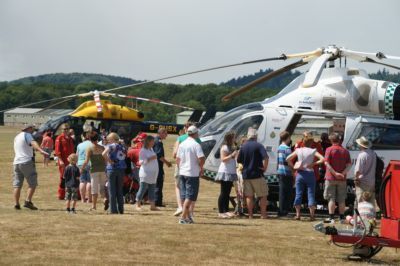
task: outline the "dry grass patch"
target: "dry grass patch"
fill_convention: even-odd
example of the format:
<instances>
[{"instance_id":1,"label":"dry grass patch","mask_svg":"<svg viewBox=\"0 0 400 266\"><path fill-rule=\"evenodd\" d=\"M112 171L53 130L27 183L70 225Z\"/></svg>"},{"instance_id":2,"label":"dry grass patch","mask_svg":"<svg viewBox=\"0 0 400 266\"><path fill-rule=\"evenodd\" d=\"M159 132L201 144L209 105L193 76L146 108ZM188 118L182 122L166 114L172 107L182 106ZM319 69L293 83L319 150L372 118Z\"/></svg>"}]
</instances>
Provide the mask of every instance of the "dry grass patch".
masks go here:
<instances>
[{"instance_id":1,"label":"dry grass patch","mask_svg":"<svg viewBox=\"0 0 400 266\"><path fill-rule=\"evenodd\" d=\"M172 169L167 169L164 194L167 207L158 212L145 211L141 212L134 211L132 204L126 206L126 215L108 215L102 210L92 213L88 211L90 205L79 202L77 206L78 215L69 215L64 212L64 202L56 199L58 176L57 168L53 163L46 169L42 167L42 157L38 157L39 186L33 200L40 210L36 211L23 210L15 212L13 205L11 181L13 152L12 147L14 137L18 130L14 128L0 127L0 209L0 264L24 264L89 265L108 264L226 264L303 265L364 265L360 263L353 263L343 260L348 251L327 244L327 238L313 231L310 222L305 221L299 222L275 219L263 220L258 219L252 220L241 219L223 220L216 217L216 204L219 191L218 185L202 180L194 225L177 225L177 218L172 216L175 209L174 183L172 176ZM399 256L394 249L384 249L376 258L377 263L400 264ZM174 137L170 137L166 142L166 153L171 154Z\"/></svg>"}]
</instances>

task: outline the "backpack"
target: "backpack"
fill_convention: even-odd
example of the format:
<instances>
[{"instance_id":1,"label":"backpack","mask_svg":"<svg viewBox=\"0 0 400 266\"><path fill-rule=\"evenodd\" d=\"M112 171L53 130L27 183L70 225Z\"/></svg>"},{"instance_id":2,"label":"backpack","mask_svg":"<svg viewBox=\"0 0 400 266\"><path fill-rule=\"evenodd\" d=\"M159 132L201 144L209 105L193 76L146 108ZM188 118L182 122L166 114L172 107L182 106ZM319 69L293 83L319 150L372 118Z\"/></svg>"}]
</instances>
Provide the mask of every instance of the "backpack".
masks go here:
<instances>
[{"instance_id":1,"label":"backpack","mask_svg":"<svg viewBox=\"0 0 400 266\"><path fill-rule=\"evenodd\" d=\"M385 168L384 162L375 152L376 157L376 161L375 178L375 193L378 194L379 194L380 188L382 183L383 177L384 168Z\"/></svg>"}]
</instances>

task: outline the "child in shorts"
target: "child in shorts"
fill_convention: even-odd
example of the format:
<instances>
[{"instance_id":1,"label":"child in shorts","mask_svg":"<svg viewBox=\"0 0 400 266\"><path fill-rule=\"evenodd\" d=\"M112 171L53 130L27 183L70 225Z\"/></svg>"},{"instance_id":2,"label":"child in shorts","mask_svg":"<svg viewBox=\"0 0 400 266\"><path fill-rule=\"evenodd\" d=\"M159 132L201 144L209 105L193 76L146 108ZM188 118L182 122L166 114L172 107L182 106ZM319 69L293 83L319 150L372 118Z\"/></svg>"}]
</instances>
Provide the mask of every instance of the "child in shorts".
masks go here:
<instances>
[{"instance_id":1,"label":"child in shorts","mask_svg":"<svg viewBox=\"0 0 400 266\"><path fill-rule=\"evenodd\" d=\"M374 205L370 202L370 201L372 197L372 192L364 191L361 195L361 200L358 204L358 209L360 216L360 217L366 226L367 231L374 228L376 224L376 213ZM349 224L354 225L354 220L352 216L348 216L347 215L346 220ZM358 221L358 224L361 225L361 221Z\"/></svg>"},{"instance_id":2,"label":"child in shorts","mask_svg":"<svg viewBox=\"0 0 400 266\"><path fill-rule=\"evenodd\" d=\"M65 169L63 178L65 182L66 194L66 212L69 213L76 214L76 209L75 211L76 203L78 200L78 193L80 180L79 179L80 175L80 171L76 164L78 159L77 154L73 153L68 156L68 157L69 164ZM70 208L71 202L72 200L72 208Z\"/></svg>"}]
</instances>

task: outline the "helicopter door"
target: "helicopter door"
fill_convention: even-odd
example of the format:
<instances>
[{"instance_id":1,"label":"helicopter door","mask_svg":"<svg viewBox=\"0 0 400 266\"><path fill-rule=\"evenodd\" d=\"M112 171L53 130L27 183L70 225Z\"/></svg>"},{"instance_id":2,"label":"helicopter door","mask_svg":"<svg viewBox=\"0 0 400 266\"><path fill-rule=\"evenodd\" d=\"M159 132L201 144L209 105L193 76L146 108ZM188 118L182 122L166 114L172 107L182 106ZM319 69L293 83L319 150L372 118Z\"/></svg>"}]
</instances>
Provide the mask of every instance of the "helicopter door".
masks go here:
<instances>
[{"instance_id":1,"label":"helicopter door","mask_svg":"<svg viewBox=\"0 0 400 266\"><path fill-rule=\"evenodd\" d=\"M259 139L264 139L265 124L261 123L264 121L264 117L261 112L256 114L253 114L249 116L243 117L236 122L231 125L222 133L220 138L214 147L214 148L210 155L214 155L207 158L207 164L213 168L217 170L219 166L220 162L220 149L224 140L224 136L227 132L231 131L235 131L235 143L240 146L241 142L246 139L248 128L251 127L258 129Z\"/></svg>"},{"instance_id":2,"label":"helicopter door","mask_svg":"<svg viewBox=\"0 0 400 266\"><path fill-rule=\"evenodd\" d=\"M366 137L372 144L372 148L383 161L388 165L389 161L394 159L399 160L400 142L400 121L373 118L359 117L348 117L346 124L346 133L344 141L344 146L350 151L353 167L359 153L359 149L356 140L362 136ZM354 176L354 170L350 170L350 177Z\"/></svg>"}]
</instances>

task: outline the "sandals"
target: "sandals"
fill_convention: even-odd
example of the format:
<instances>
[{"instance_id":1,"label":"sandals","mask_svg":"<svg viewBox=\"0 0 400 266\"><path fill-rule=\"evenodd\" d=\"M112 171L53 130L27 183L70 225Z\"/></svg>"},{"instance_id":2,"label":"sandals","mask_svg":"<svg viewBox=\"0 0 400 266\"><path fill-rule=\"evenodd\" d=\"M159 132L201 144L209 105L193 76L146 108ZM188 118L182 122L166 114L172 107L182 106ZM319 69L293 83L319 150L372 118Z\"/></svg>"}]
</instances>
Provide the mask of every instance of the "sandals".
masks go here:
<instances>
[{"instance_id":1,"label":"sandals","mask_svg":"<svg viewBox=\"0 0 400 266\"><path fill-rule=\"evenodd\" d=\"M300 216L296 216L295 215L294 220L301 220L301 217Z\"/></svg>"}]
</instances>

